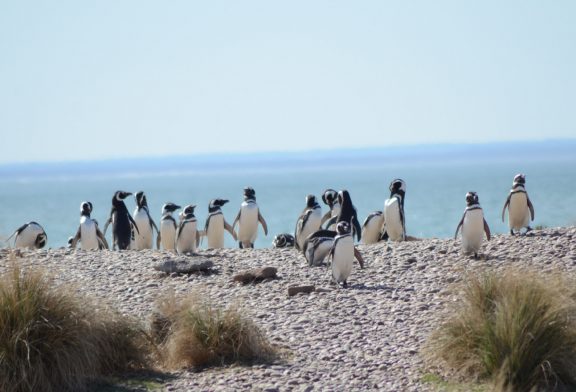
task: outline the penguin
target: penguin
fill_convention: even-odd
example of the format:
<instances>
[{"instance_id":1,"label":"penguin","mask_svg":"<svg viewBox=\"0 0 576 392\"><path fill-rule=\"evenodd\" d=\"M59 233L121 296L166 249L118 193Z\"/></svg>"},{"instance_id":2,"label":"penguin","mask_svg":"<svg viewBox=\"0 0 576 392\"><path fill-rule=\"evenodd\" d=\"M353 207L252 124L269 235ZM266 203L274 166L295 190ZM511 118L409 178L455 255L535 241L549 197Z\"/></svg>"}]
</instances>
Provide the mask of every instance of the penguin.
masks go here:
<instances>
[{"instance_id":1,"label":"penguin","mask_svg":"<svg viewBox=\"0 0 576 392\"><path fill-rule=\"evenodd\" d=\"M330 223L325 226L326 229L335 231L336 227L336 219L340 212L341 207L338 201L338 192L332 189L326 189L323 194L322 197L323 202L329 207L329 211L322 217L321 225L324 225L325 222L330 221Z\"/></svg>"},{"instance_id":2,"label":"penguin","mask_svg":"<svg viewBox=\"0 0 576 392\"><path fill-rule=\"evenodd\" d=\"M491 235L489 227L483 215L483 211L480 206L478 196L476 192L468 192L466 195L466 201L467 205L462 218L457 227L454 239L456 239L460 228L462 228L462 247L465 254L473 253L475 258L478 259L478 252L482 244L484 233L489 241L491 237Z\"/></svg>"},{"instance_id":3,"label":"penguin","mask_svg":"<svg viewBox=\"0 0 576 392\"><path fill-rule=\"evenodd\" d=\"M206 220L204 232L208 239L208 248L224 248L224 230L228 231L236 242L237 238L237 234L225 219L221 209L222 206L229 202L228 200L218 199L214 199L209 202L208 210L209 214Z\"/></svg>"},{"instance_id":4,"label":"penguin","mask_svg":"<svg viewBox=\"0 0 576 392\"><path fill-rule=\"evenodd\" d=\"M162 245L162 249L167 250L175 250L176 233L178 226L175 219L171 214L182 207L170 202L167 203L162 206L162 216L160 222L160 229L158 233L156 244L158 250Z\"/></svg>"},{"instance_id":5,"label":"penguin","mask_svg":"<svg viewBox=\"0 0 576 392\"><path fill-rule=\"evenodd\" d=\"M362 244L372 244L376 243L380 240L384 223L384 215L382 211L374 211L366 218L362 226Z\"/></svg>"},{"instance_id":6,"label":"penguin","mask_svg":"<svg viewBox=\"0 0 576 392\"><path fill-rule=\"evenodd\" d=\"M281 248L294 247L295 245L295 240L294 235L286 233L282 233L284 234L279 234L274 237L273 243L273 247L276 248Z\"/></svg>"},{"instance_id":7,"label":"penguin","mask_svg":"<svg viewBox=\"0 0 576 392\"><path fill-rule=\"evenodd\" d=\"M384 202L384 228L382 236L382 240L402 241L406 240L405 218L404 207L404 202L406 190L406 183L401 179L394 179L390 184L389 188L391 193L389 198Z\"/></svg>"},{"instance_id":8,"label":"penguin","mask_svg":"<svg viewBox=\"0 0 576 392\"><path fill-rule=\"evenodd\" d=\"M193 253L195 252L200 239L200 234L197 228L197 220L194 214L195 205L187 205L183 211L183 218L178 227L176 234L176 240L175 244L177 253L181 254L188 253Z\"/></svg>"},{"instance_id":9,"label":"penguin","mask_svg":"<svg viewBox=\"0 0 576 392\"><path fill-rule=\"evenodd\" d=\"M92 250L109 249L108 244L103 234L99 229L97 221L91 218L91 214L93 209L92 203L88 201L81 202L80 211L80 224L76 234L70 243L70 248L75 249L77 245L78 241L80 241L81 249L86 250Z\"/></svg>"},{"instance_id":10,"label":"penguin","mask_svg":"<svg viewBox=\"0 0 576 392\"><path fill-rule=\"evenodd\" d=\"M351 225L346 221L340 221L337 225L337 235L334 240L330 253L332 270L332 277L335 282L342 285L346 289L348 285L347 280L351 273L355 252L353 235L351 232Z\"/></svg>"},{"instance_id":11,"label":"penguin","mask_svg":"<svg viewBox=\"0 0 576 392\"><path fill-rule=\"evenodd\" d=\"M326 257L330 252L337 234L335 231L327 230L319 230L307 237L302 246L302 251L307 261L309 266L317 266L322 265Z\"/></svg>"},{"instance_id":12,"label":"penguin","mask_svg":"<svg viewBox=\"0 0 576 392\"><path fill-rule=\"evenodd\" d=\"M264 231L265 235L267 235L268 231L266 222L260 213L258 205L256 203L255 190L249 186L244 189L244 200L241 205L240 211L235 219L232 227L234 229L237 223L239 224L238 233L239 248L254 247L254 242L258 233L258 223L260 222Z\"/></svg>"},{"instance_id":13,"label":"penguin","mask_svg":"<svg viewBox=\"0 0 576 392\"><path fill-rule=\"evenodd\" d=\"M341 190L338 194L338 202L340 205L340 211L337 217L336 222L337 223L344 221L351 225L352 231L352 235L356 234L358 241L362 240L361 239L361 227L358 220L357 216L357 212L354 206L353 206L351 198L347 190Z\"/></svg>"},{"instance_id":14,"label":"penguin","mask_svg":"<svg viewBox=\"0 0 576 392\"><path fill-rule=\"evenodd\" d=\"M322 218L321 207L316 200L315 195L307 195L306 200L306 206L297 221L294 237L295 239L295 246L297 250L301 250L306 239L309 235L317 231L320 227Z\"/></svg>"},{"instance_id":15,"label":"penguin","mask_svg":"<svg viewBox=\"0 0 576 392\"><path fill-rule=\"evenodd\" d=\"M154 228L158 234L159 232L158 228L150 215L146 197L143 191L140 191L135 194L136 203L136 207L133 213L133 218L138 228L138 233L135 238L133 249L140 250L153 248L153 238Z\"/></svg>"},{"instance_id":16,"label":"penguin","mask_svg":"<svg viewBox=\"0 0 576 392\"><path fill-rule=\"evenodd\" d=\"M116 191L112 199L112 206L110 216L105 224L103 233L105 235L108 225L112 223L113 246L114 250L117 246L119 250L130 249L136 236L134 231L139 232L138 226L130 214L124 202L124 199L133 194L129 192Z\"/></svg>"},{"instance_id":17,"label":"penguin","mask_svg":"<svg viewBox=\"0 0 576 392\"><path fill-rule=\"evenodd\" d=\"M46 245L47 241L47 235L45 231L41 225L36 222L32 221L27 223L16 229L12 235L6 239L6 242L9 242L11 238L15 236L14 247L17 248L38 249L42 249Z\"/></svg>"},{"instance_id":18,"label":"penguin","mask_svg":"<svg viewBox=\"0 0 576 392\"><path fill-rule=\"evenodd\" d=\"M508 218L510 230L510 234L514 236L514 231L520 232L522 228L526 228L526 233L532 230L529 224L530 220L534 221L534 208L532 204L525 188L525 174L517 174L514 178L512 187L502 210L502 221L504 222L505 211L508 207Z\"/></svg>"}]
</instances>

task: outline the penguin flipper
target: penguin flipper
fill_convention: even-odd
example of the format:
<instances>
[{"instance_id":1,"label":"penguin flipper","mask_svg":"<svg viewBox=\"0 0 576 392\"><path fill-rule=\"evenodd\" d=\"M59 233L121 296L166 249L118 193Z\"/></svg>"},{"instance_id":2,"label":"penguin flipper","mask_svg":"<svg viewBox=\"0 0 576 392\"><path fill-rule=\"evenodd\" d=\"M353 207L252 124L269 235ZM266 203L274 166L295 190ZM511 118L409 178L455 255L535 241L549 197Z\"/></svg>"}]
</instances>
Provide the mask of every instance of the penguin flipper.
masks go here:
<instances>
[{"instance_id":1,"label":"penguin flipper","mask_svg":"<svg viewBox=\"0 0 576 392\"><path fill-rule=\"evenodd\" d=\"M269 234L268 233L267 223L266 222L262 215L261 216L260 211L258 211L258 219L262 226L264 230L265 235Z\"/></svg>"},{"instance_id":2,"label":"penguin flipper","mask_svg":"<svg viewBox=\"0 0 576 392\"><path fill-rule=\"evenodd\" d=\"M232 227L235 228L236 224L239 222L241 215L241 209L240 209L233 223Z\"/></svg>"},{"instance_id":3,"label":"penguin flipper","mask_svg":"<svg viewBox=\"0 0 576 392\"><path fill-rule=\"evenodd\" d=\"M509 195L503 207L502 212L502 222L504 222L505 218L505 212L508 207L511 199L511 195ZM529 201L529 205L531 204Z\"/></svg>"},{"instance_id":4,"label":"penguin flipper","mask_svg":"<svg viewBox=\"0 0 576 392\"><path fill-rule=\"evenodd\" d=\"M140 234L139 231L138 227L135 221L131 215L129 214L127 214L128 217L130 221L133 225L135 228L137 233Z\"/></svg>"},{"instance_id":5,"label":"penguin flipper","mask_svg":"<svg viewBox=\"0 0 576 392\"><path fill-rule=\"evenodd\" d=\"M9 242L11 238L15 236L16 235L20 234L29 224L30 223L25 223L13 232L5 241L5 242Z\"/></svg>"},{"instance_id":6,"label":"penguin flipper","mask_svg":"<svg viewBox=\"0 0 576 392\"><path fill-rule=\"evenodd\" d=\"M98 239L98 242L102 245L104 249L109 249L109 244L108 244L106 239L102 232L97 228L96 230L96 234Z\"/></svg>"},{"instance_id":7,"label":"penguin flipper","mask_svg":"<svg viewBox=\"0 0 576 392\"><path fill-rule=\"evenodd\" d=\"M233 237L234 241L238 240L237 239L237 235L233 227L224 220L224 227Z\"/></svg>"},{"instance_id":8,"label":"penguin flipper","mask_svg":"<svg viewBox=\"0 0 576 392\"><path fill-rule=\"evenodd\" d=\"M331 226L337 222L338 217L336 216L331 218L327 221L325 228L327 229L331 227L329 226Z\"/></svg>"},{"instance_id":9,"label":"penguin flipper","mask_svg":"<svg viewBox=\"0 0 576 392\"><path fill-rule=\"evenodd\" d=\"M484 229L485 232L488 240L492 239L491 238L491 234L490 229L485 219L483 219Z\"/></svg>"},{"instance_id":10,"label":"penguin flipper","mask_svg":"<svg viewBox=\"0 0 576 392\"><path fill-rule=\"evenodd\" d=\"M362 270L364 267L364 261L362 256L358 249L355 246L354 249L354 255L355 257L358 261L361 268Z\"/></svg>"},{"instance_id":11,"label":"penguin flipper","mask_svg":"<svg viewBox=\"0 0 576 392\"><path fill-rule=\"evenodd\" d=\"M465 212L461 219L456 229L456 230L455 234L454 239L457 239L457 236L460 229L462 227L465 215Z\"/></svg>"},{"instance_id":12,"label":"penguin flipper","mask_svg":"<svg viewBox=\"0 0 576 392\"><path fill-rule=\"evenodd\" d=\"M534 208L530 200L527 195L527 201L528 207L530 211L531 215L531 220L534 221L535 214L534 212Z\"/></svg>"},{"instance_id":13,"label":"penguin flipper","mask_svg":"<svg viewBox=\"0 0 576 392\"><path fill-rule=\"evenodd\" d=\"M161 233L159 232L157 233L156 246L158 250L160 249L161 239Z\"/></svg>"},{"instance_id":14,"label":"penguin flipper","mask_svg":"<svg viewBox=\"0 0 576 392\"><path fill-rule=\"evenodd\" d=\"M112 222L112 217L110 217L106 222L104 226L103 233L105 236L108 227L111 222Z\"/></svg>"},{"instance_id":15,"label":"penguin flipper","mask_svg":"<svg viewBox=\"0 0 576 392\"><path fill-rule=\"evenodd\" d=\"M81 236L81 230L80 225L77 231L77 232L72 240L70 247L71 249L75 249L78 241L80 240Z\"/></svg>"},{"instance_id":16,"label":"penguin flipper","mask_svg":"<svg viewBox=\"0 0 576 392\"><path fill-rule=\"evenodd\" d=\"M354 216L353 214L352 220L353 226L356 233L357 239L359 242L361 239L361 227L357 218L356 213Z\"/></svg>"},{"instance_id":17,"label":"penguin flipper","mask_svg":"<svg viewBox=\"0 0 576 392\"><path fill-rule=\"evenodd\" d=\"M149 221L151 225L156 231L158 234L159 232L159 230L157 226L152 218L149 214L147 210L148 217L149 219Z\"/></svg>"}]
</instances>

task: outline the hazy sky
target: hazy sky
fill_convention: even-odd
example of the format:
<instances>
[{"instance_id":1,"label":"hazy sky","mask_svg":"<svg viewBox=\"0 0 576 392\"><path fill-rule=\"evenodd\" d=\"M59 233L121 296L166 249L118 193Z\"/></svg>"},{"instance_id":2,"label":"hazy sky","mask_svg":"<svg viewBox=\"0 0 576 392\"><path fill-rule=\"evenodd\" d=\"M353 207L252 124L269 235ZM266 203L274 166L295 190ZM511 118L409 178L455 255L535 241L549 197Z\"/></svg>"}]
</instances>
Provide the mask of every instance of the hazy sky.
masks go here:
<instances>
[{"instance_id":1,"label":"hazy sky","mask_svg":"<svg viewBox=\"0 0 576 392\"><path fill-rule=\"evenodd\" d=\"M0 162L80 159L236 151L290 150L442 142L475 142L576 137L576 1L286 1L94 1L3 1L0 6Z\"/></svg>"}]
</instances>

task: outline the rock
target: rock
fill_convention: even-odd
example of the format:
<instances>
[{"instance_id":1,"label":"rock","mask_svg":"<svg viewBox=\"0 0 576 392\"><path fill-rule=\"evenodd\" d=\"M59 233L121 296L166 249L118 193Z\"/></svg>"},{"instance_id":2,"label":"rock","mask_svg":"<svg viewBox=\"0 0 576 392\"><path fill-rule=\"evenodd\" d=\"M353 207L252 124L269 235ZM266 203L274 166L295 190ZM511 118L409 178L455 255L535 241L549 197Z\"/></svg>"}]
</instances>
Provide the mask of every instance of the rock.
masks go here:
<instances>
[{"instance_id":1,"label":"rock","mask_svg":"<svg viewBox=\"0 0 576 392\"><path fill-rule=\"evenodd\" d=\"M277 279L277 268L273 267L264 267L260 268L248 270L235 275L233 278L234 281L239 282L243 284L255 283L259 283L266 280Z\"/></svg>"},{"instance_id":2,"label":"rock","mask_svg":"<svg viewBox=\"0 0 576 392\"><path fill-rule=\"evenodd\" d=\"M211 270L214 265L212 261L204 258L195 258L193 259L188 258L182 259L166 259L162 262L153 266L154 269L158 271L164 272L169 274L173 273L180 274L188 274L198 272L207 272Z\"/></svg>"},{"instance_id":3,"label":"rock","mask_svg":"<svg viewBox=\"0 0 576 392\"><path fill-rule=\"evenodd\" d=\"M307 293L305 294L311 293L315 291L315 286L313 285L309 285L305 286L293 286L288 288L288 296L293 296L299 293Z\"/></svg>"}]
</instances>

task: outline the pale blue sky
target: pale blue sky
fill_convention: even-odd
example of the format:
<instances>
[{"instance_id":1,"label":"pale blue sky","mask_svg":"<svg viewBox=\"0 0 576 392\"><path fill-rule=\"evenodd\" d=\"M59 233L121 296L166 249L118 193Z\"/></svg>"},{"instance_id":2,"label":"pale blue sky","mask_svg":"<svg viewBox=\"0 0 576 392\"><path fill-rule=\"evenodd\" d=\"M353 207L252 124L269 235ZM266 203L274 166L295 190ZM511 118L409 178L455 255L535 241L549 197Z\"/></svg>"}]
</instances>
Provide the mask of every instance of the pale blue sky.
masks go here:
<instances>
[{"instance_id":1,"label":"pale blue sky","mask_svg":"<svg viewBox=\"0 0 576 392\"><path fill-rule=\"evenodd\" d=\"M0 162L89 159L235 151L244 152L456 142L478 142L576 137L576 1L291 1L282 3L270 1L58 1L3 1L0 6Z\"/></svg>"}]
</instances>

